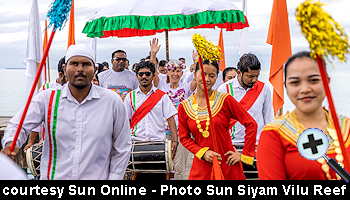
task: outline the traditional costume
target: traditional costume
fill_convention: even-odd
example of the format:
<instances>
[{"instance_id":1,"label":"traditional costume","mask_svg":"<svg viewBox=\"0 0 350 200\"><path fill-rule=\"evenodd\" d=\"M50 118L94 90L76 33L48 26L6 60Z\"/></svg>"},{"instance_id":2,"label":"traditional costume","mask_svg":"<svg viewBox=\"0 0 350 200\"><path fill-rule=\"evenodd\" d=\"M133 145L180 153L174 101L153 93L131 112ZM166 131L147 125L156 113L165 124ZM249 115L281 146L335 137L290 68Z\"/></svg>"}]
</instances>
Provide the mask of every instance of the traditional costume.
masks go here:
<instances>
[{"instance_id":1,"label":"traditional costume","mask_svg":"<svg viewBox=\"0 0 350 200\"><path fill-rule=\"evenodd\" d=\"M68 83L60 89L50 90L44 90L34 97L27 112L27 116L17 142L17 146L22 146L25 142L29 133L43 122L45 122L46 132L44 140L40 166L41 179L122 179L124 175L130 155L131 146L128 121L125 108L120 97L114 93L110 91L92 84L89 93L85 99L79 103L72 95L68 86ZM4 146L13 141L14 134L20 120L21 112L19 112L10 120L8 125L2 142ZM84 56L94 61L94 57L92 51L85 47L77 45L71 45L67 51L66 56L66 63L72 56Z\"/></svg>"},{"instance_id":2,"label":"traditional costume","mask_svg":"<svg viewBox=\"0 0 350 200\"><path fill-rule=\"evenodd\" d=\"M252 88L244 89L239 82L237 77L231 80L230 80L223 84L219 87L218 91L221 92L227 93L234 97L242 106L252 116L256 122L258 126L257 136L256 141L258 143L261 132L264 126L269 123L273 120L273 111L271 95L270 89L263 82L257 81ZM244 143L245 129L240 123L236 121L232 121L233 128L232 129L232 137L233 143Z\"/></svg>"},{"instance_id":3,"label":"traditional costume","mask_svg":"<svg viewBox=\"0 0 350 200\"><path fill-rule=\"evenodd\" d=\"M206 107L199 107L195 95L193 95L188 99L181 103L178 110L179 122L179 134L182 145L192 152L195 155L189 178L190 179L208 180L211 178L212 164L202 159L203 156L207 150L213 149L212 134L216 134L216 138L220 148L216 151L222 156L221 166L223 173L225 179L245 179L242 168L241 162L239 162L232 166L228 166L226 163L226 156L223 155L228 151L235 151L229 131L230 127L229 119L233 119L237 120L247 128L245 139L246 143L241 156L241 160L246 163L252 165L254 160L256 134L257 126L254 120L234 98L226 94L213 91L210 100L210 104L212 112L212 123L209 125L209 118ZM213 133L209 133L209 126L212 126L210 130L215 130Z\"/></svg>"},{"instance_id":4,"label":"traditional costume","mask_svg":"<svg viewBox=\"0 0 350 200\"><path fill-rule=\"evenodd\" d=\"M298 120L294 110L264 127L261 136L257 151L257 162L259 177L260 179L271 180L322 180L339 179L333 170L331 169L323 158L315 161L306 159L299 154L296 144L298 137L305 129L303 125ZM327 130L323 130L334 140L331 143L327 153L328 157L333 158L342 165L343 162L343 158L331 117L330 113L326 110L324 110L327 116L328 126ZM340 115L340 120L343 137L347 153L350 154L350 139L349 135L350 131L350 119Z\"/></svg>"}]
</instances>

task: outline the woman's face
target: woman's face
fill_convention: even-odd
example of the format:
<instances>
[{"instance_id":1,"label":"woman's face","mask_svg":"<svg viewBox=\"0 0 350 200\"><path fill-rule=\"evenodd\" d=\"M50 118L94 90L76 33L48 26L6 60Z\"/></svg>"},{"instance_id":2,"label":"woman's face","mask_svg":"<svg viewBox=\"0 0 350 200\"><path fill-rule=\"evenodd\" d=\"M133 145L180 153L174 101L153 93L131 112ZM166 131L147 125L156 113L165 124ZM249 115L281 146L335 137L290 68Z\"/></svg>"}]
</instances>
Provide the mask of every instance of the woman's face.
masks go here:
<instances>
[{"instance_id":1,"label":"woman's face","mask_svg":"<svg viewBox=\"0 0 350 200\"><path fill-rule=\"evenodd\" d=\"M206 83L206 87L207 85L208 90L212 90L211 89L215 83L217 78L217 68L214 66L210 64L204 64L203 66L205 77ZM201 69L200 69L196 72L195 73L195 77L198 90L199 89L204 90L202 78L201 73Z\"/></svg>"},{"instance_id":2,"label":"woman's face","mask_svg":"<svg viewBox=\"0 0 350 200\"><path fill-rule=\"evenodd\" d=\"M286 74L286 88L288 96L292 102L296 107L296 109L303 113L312 113L316 111L321 108L325 95L324 89L322 83L321 76L316 61L306 57L301 58L297 58L288 66Z\"/></svg>"},{"instance_id":3,"label":"woman's face","mask_svg":"<svg viewBox=\"0 0 350 200\"><path fill-rule=\"evenodd\" d=\"M180 80L183 74L183 72L181 68L176 68L172 70L168 70L167 74L169 77L170 83L178 83Z\"/></svg>"}]
</instances>

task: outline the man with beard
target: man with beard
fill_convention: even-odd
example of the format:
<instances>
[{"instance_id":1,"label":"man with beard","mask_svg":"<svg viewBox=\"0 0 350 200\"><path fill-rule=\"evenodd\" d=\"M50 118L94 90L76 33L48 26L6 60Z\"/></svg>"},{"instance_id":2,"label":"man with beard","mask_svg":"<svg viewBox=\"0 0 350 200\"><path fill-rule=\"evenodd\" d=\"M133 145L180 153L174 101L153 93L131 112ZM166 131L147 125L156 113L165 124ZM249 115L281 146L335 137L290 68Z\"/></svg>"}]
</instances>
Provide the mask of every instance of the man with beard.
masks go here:
<instances>
[{"instance_id":1,"label":"man with beard","mask_svg":"<svg viewBox=\"0 0 350 200\"><path fill-rule=\"evenodd\" d=\"M66 77L69 82L60 89L49 89L41 92L33 98L17 142L17 147L21 146L25 143L29 132L43 122L45 122L46 131L43 146L40 167L40 179L122 179L129 159L131 146L131 140L129 130L129 123L126 117L126 111L121 99L118 95L106 89L96 86L91 83L95 69L95 61L93 51L88 47L84 45L71 45L66 52L64 71ZM9 147L12 142L22 113L20 112L10 120L3 139L4 153L12 157L17 153L9 151Z\"/></svg>"},{"instance_id":2,"label":"man with beard","mask_svg":"<svg viewBox=\"0 0 350 200\"><path fill-rule=\"evenodd\" d=\"M228 93L236 99L243 106L254 119L258 125L258 128L256 142L258 142L262 129L265 125L273 120L273 110L270 90L267 85L260 81L258 79L261 69L261 65L258 59L254 54L249 53L242 55L237 65L238 69L236 78L232 79L221 85L218 89L219 92L223 92ZM245 128L238 122L232 120L232 138L234 144L239 144L243 145L244 141L245 132Z\"/></svg>"},{"instance_id":3,"label":"man with beard","mask_svg":"<svg viewBox=\"0 0 350 200\"><path fill-rule=\"evenodd\" d=\"M168 138L172 140L172 151L174 156L177 144L177 131L174 117L177 113L177 110L166 93L156 88L152 82L156 72L154 64L149 61L142 61L136 65L135 72L139 83L139 87L128 94L125 99L124 103L126 107L128 117L130 120L130 127L132 131L132 139L136 141L164 141L166 138L166 124L170 129L171 133ZM143 176L146 174L141 174L139 175Z\"/></svg>"},{"instance_id":4,"label":"man with beard","mask_svg":"<svg viewBox=\"0 0 350 200\"><path fill-rule=\"evenodd\" d=\"M124 99L127 94L132 90L136 89L138 86L138 82L133 72L129 70L126 70L127 64L128 62L126 52L122 50L118 50L112 53L112 58L111 62L113 66L112 65L112 69L109 69L98 74L98 78L100 86L114 91L117 93Z\"/></svg>"}]
</instances>

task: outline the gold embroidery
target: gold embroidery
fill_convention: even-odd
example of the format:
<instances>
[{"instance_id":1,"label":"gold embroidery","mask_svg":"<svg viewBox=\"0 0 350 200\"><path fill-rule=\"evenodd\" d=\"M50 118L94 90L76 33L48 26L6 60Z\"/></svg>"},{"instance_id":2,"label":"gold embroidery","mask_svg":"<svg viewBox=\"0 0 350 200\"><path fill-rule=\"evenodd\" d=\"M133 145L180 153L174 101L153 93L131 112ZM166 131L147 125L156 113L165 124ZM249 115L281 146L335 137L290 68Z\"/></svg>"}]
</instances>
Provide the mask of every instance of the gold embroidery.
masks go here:
<instances>
[{"instance_id":1,"label":"gold embroidery","mask_svg":"<svg viewBox=\"0 0 350 200\"><path fill-rule=\"evenodd\" d=\"M264 127L264 130L276 130L281 136L292 144L296 146L296 144L299 134L303 132L305 128L297 119L295 112L290 112L292 113L288 113L281 118L281 120L276 120L272 123L271 123ZM329 112L326 110L324 110L326 114L328 125L327 129L324 131L331 137L330 145L327 154L336 154L335 158L340 165L343 166L343 160L344 160L336 132L333 125L332 119ZM344 139L345 147L348 147L350 143L349 132L350 122L348 118L341 117L341 128L343 135ZM332 178L329 172L329 167L326 161L322 158L316 160L321 164L321 168L326 175L327 179L332 179ZM337 180L341 177L337 176Z\"/></svg>"},{"instance_id":2,"label":"gold embroidery","mask_svg":"<svg viewBox=\"0 0 350 200\"><path fill-rule=\"evenodd\" d=\"M196 120L197 112L199 113L198 118L201 121L206 120L208 116L207 109L206 107L199 107L195 99L194 94L180 104L184 105L183 106L186 113L191 119ZM214 90L209 100L210 102L211 109L212 113L212 117L214 117L221 109L223 105L225 99L228 95L229 94L220 93Z\"/></svg>"}]
</instances>

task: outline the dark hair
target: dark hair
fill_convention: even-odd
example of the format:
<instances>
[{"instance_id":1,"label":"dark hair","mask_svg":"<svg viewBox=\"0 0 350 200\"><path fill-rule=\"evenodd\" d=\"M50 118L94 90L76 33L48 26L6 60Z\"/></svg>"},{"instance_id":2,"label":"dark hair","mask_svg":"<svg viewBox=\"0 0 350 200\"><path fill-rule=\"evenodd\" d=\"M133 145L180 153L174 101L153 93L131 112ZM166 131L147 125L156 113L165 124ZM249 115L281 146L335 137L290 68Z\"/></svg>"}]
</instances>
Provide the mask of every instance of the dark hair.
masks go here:
<instances>
[{"instance_id":1,"label":"dark hair","mask_svg":"<svg viewBox=\"0 0 350 200\"><path fill-rule=\"evenodd\" d=\"M217 61L204 60L203 62L202 62L204 66L204 64L213 65L217 70L216 74L220 73L219 72L219 65ZM196 72L198 71L200 67L198 61L196 64L195 72Z\"/></svg>"},{"instance_id":2,"label":"dark hair","mask_svg":"<svg viewBox=\"0 0 350 200\"><path fill-rule=\"evenodd\" d=\"M155 66L152 62L148 61L141 61L141 62L136 64L135 67L135 73L138 73L140 69L146 68L150 70L154 75L155 71Z\"/></svg>"},{"instance_id":3,"label":"dark hair","mask_svg":"<svg viewBox=\"0 0 350 200\"><path fill-rule=\"evenodd\" d=\"M102 62L102 65L109 67L109 66L108 62L104 61L106 62Z\"/></svg>"},{"instance_id":4,"label":"dark hair","mask_svg":"<svg viewBox=\"0 0 350 200\"><path fill-rule=\"evenodd\" d=\"M287 74L287 68L295 59L300 58L308 58L312 59L309 51L301 51L303 52L299 52L295 54L288 58L288 59L284 66L284 80L286 80Z\"/></svg>"},{"instance_id":5,"label":"dark hair","mask_svg":"<svg viewBox=\"0 0 350 200\"><path fill-rule=\"evenodd\" d=\"M159 62L159 66L163 66L164 67L167 63L167 61L166 60L162 60Z\"/></svg>"},{"instance_id":6,"label":"dark hair","mask_svg":"<svg viewBox=\"0 0 350 200\"><path fill-rule=\"evenodd\" d=\"M63 68L63 64L65 64L65 56L61 58L58 63L58 72L60 72L64 73Z\"/></svg>"},{"instance_id":7,"label":"dark hair","mask_svg":"<svg viewBox=\"0 0 350 200\"><path fill-rule=\"evenodd\" d=\"M104 66L104 65L100 63L97 63L98 67L97 69L97 73L101 73L99 72L105 71L103 70Z\"/></svg>"},{"instance_id":8,"label":"dark hair","mask_svg":"<svg viewBox=\"0 0 350 200\"><path fill-rule=\"evenodd\" d=\"M294 54L290 57L289 57L287 61L284 65L284 79L286 82L287 72L287 67L293 62L297 59L300 58L309 58L313 60L314 60L311 56L311 52L309 51L300 51L302 52L297 52L299 53ZM327 74L328 77L328 74L326 68L325 69L325 70Z\"/></svg>"},{"instance_id":9,"label":"dark hair","mask_svg":"<svg viewBox=\"0 0 350 200\"><path fill-rule=\"evenodd\" d=\"M231 71L237 71L237 69L233 67L228 67L224 69L223 72L223 80L225 80L226 74Z\"/></svg>"},{"instance_id":10,"label":"dark hair","mask_svg":"<svg viewBox=\"0 0 350 200\"><path fill-rule=\"evenodd\" d=\"M187 60L185 58L181 57L177 60Z\"/></svg>"},{"instance_id":11,"label":"dark hair","mask_svg":"<svg viewBox=\"0 0 350 200\"><path fill-rule=\"evenodd\" d=\"M261 68L261 64L257 57L253 54L252 53L248 53L241 56L237 65L239 71L243 73L249 71L249 69L252 70L260 70Z\"/></svg>"},{"instance_id":12,"label":"dark hair","mask_svg":"<svg viewBox=\"0 0 350 200\"><path fill-rule=\"evenodd\" d=\"M125 53L123 54L127 55L125 51L123 50L117 50L113 52L112 55L112 59L113 59L115 54L118 53Z\"/></svg>"}]
</instances>

